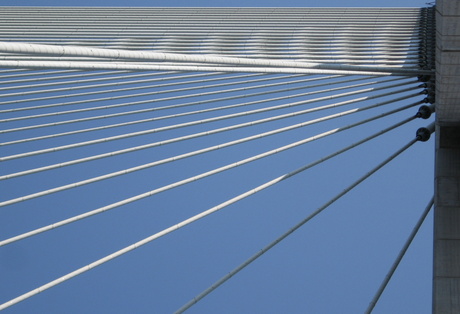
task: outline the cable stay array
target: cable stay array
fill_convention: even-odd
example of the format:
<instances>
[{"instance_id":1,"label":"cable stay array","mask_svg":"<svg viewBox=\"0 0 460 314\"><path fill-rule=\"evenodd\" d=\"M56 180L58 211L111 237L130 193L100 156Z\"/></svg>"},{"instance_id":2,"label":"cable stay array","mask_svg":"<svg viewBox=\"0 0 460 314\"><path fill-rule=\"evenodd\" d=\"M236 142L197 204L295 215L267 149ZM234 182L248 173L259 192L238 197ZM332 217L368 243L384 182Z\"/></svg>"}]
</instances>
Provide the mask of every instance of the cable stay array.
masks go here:
<instances>
[{"instance_id":1,"label":"cable stay array","mask_svg":"<svg viewBox=\"0 0 460 314\"><path fill-rule=\"evenodd\" d=\"M18 249L36 261L12 271L0 262L0 274L7 284L0 288L0 310L25 311L31 307L45 311L59 286L85 298L76 277L87 285L103 264L111 271L110 281L126 271L139 282L148 268L152 272L169 273L176 287L164 287L146 277L145 285L157 298L143 301L158 312L186 311L211 312L217 309L205 297L223 302L216 289L237 289L226 283L232 277L244 279L259 263L294 263L299 248L316 241L331 243L341 240L331 232L322 239L313 235L320 229L341 230L341 224L364 231L364 217L395 224L387 228L377 222L369 239L387 238L390 230L407 237L408 225L419 216L422 198L416 198L417 191L430 190L432 175L419 169L430 164L432 122L435 106L433 61L424 37L434 22L431 9L409 8L294 8L90 8L4 7L0 13L0 200L0 260ZM338 289L356 290L356 310L371 313L384 291L433 205L431 200L381 284L374 277L368 285L350 289L346 280L337 284ZM115 262L132 257L146 265L124 270ZM396 240L385 245L384 259L396 255L402 244ZM351 254L368 254L358 251L375 249L377 244L364 243L349 248ZM387 210L385 201L372 201L366 196L380 191L382 195L396 205ZM414 204L398 218L397 204L405 200ZM181 275L185 269L196 269L197 274ZM307 263L298 271L303 274L311 271ZM342 223L330 223L332 212ZM405 193L409 180L415 185ZM367 292L378 290L374 297Z\"/></svg>"}]
</instances>

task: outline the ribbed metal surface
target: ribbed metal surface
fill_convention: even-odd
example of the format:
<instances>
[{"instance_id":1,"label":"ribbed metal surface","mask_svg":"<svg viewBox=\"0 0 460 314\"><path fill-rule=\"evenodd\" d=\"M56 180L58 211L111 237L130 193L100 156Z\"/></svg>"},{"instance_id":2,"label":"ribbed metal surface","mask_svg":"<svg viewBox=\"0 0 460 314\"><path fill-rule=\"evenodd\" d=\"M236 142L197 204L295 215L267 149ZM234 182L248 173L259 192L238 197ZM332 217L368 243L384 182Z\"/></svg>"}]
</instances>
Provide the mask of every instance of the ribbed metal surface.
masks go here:
<instances>
[{"instance_id":1,"label":"ribbed metal surface","mask_svg":"<svg viewBox=\"0 0 460 314\"><path fill-rule=\"evenodd\" d=\"M379 65L391 66L418 67L418 51L420 39L423 33L421 29L420 8L382 8L378 9L354 8L297 8L293 9L271 8L221 8L217 9L195 8L122 8L2 8L0 15L0 41L12 41L36 43L72 45L116 49L130 49L192 54L214 54L237 57L284 59L311 62L340 62L344 64ZM17 56L4 54L2 58L16 60ZM34 56L40 61L48 58ZM29 60L31 56L22 56Z\"/></svg>"}]
</instances>

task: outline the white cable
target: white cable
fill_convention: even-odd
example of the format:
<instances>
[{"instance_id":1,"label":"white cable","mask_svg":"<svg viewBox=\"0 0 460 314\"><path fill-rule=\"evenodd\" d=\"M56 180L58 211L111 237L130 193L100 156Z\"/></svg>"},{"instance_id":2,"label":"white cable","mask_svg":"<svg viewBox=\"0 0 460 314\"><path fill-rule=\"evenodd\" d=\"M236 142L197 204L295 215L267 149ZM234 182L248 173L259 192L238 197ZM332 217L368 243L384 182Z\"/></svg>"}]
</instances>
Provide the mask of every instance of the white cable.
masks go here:
<instances>
[{"instance_id":1,"label":"white cable","mask_svg":"<svg viewBox=\"0 0 460 314\"><path fill-rule=\"evenodd\" d=\"M269 244L263 248L254 255L241 264L226 275L217 281L183 306L174 313L177 314L182 313L192 306L236 274L242 270L287 237L336 201L353 189L358 185L407 149L418 140L414 139L400 149L382 162L370 171L361 177L341 192L298 223L286 232ZM286 175L287 177L291 177L292 175L303 171L304 167ZM283 180L285 176L275 179L276 180Z\"/></svg>"},{"instance_id":2,"label":"white cable","mask_svg":"<svg viewBox=\"0 0 460 314\"><path fill-rule=\"evenodd\" d=\"M176 117L227 109L247 106L263 102L268 102L275 99L266 99L262 101L247 102L224 106L182 113L173 115L150 118L96 127L46 135L37 137L21 139L0 143L0 146L4 146L51 138L100 130L117 127L149 122ZM318 84L314 85L293 87L279 90L271 89L269 91L247 94L240 94L233 96L197 101L189 103L184 103L173 105L157 107L107 115L101 117L95 116L91 117L91 121L97 118L104 118L125 116L125 115L150 112L196 105L202 105L208 103L215 103L223 101L264 95L289 91L291 92L297 90L310 88L327 85L333 85L343 83L343 81L339 82L331 82L324 84ZM308 82L318 79L304 79L302 80L276 83L268 85L272 87L275 86L284 85L301 82ZM18 131L25 130L22 128L17 128L0 131L0 134L13 131ZM60 124L75 122L72 120L68 120L66 121L61 121ZM361 78L359 79L355 79L355 81L367 79L368 78ZM34 125L34 127L45 127L42 125ZM78 119L77 122L81 122L85 119ZM294 98L298 96L294 94L290 96ZM127 104L137 104L137 102ZM245 90L253 89L251 87ZM50 124L53 126L56 124ZM259 86L253 87L258 88ZM26 128L31 128L31 126Z\"/></svg>"},{"instance_id":3,"label":"white cable","mask_svg":"<svg viewBox=\"0 0 460 314\"><path fill-rule=\"evenodd\" d=\"M102 180L117 176L175 161L215 150L227 147L263 137L269 135L273 134L273 132L267 132L265 133L218 145L169 158L136 167L90 179L81 181L64 188L70 188L96 182ZM296 148L298 142L302 145L312 141L320 139L349 129L381 118L407 109L420 103L417 102L367 119L339 128L328 131L287 146ZM46 226L19 235L2 241L0 241L0 246L6 245L46 231L48 231L85 218L92 216L83 214ZM322 162L346 151L401 125L416 118L413 116L362 140L317 161L310 164L304 170L312 167ZM98 214L99 212L94 213Z\"/></svg>"},{"instance_id":4,"label":"white cable","mask_svg":"<svg viewBox=\"0 0 460 314\"><path fill-rule=\"evenodd\" d=\"M400 263L406 252L416 235L419 229L423 223L430 210L434 204L434 197L432 197L416 224L401 250L395 260L389 271L385 277L374 297L365 312L365 314L371 314L374 308L381 296L386 287Z\"/></svg>"},{"instance_id":5,"label":"white cable","mask_svg":"<svg viewBox=\"0 0 460 314\"><path fill-rule=\"evenodd\" d=\"M318 101L333 99L348 96L379 90L391 88L396 86L400 86L403 84L396 84L398 85L393 85L376 88L371 88L338 94L311 99L304 101L300 101L293 103L286 104L251 110L249 111L236 113L189 122L157 128L118 135L109 137L71 144L54 147L6 156L0 158L0 162L20 158L29 157L41 154L90 145L137 136L154 133L206 123L218 121L259 113L306 104ZM413 90L419 87L412 87L379 95L374 97L380 97ZM373 98L370 96L365 98L368 99ZM319 108L326 108L325 105ZM286 96L286 98L290 98L290 96Z\"/></svg>"},{"instance_id":6,"label":"white cable","mask_svg":"<svg viewBox=\"0 0 460 314\"><path fill-rule=\"evenodd\" d=\"M50 113L18 117L0 120L0 122L9 122L29 119L45 117L90 111L103 109L114 108L124 106L123 104L118 104L112 105L62 111L58 111ZM221 87L235 85L241 85L243 82L236 82L232 81L223 83L201 86L195 86L184 88L157 91L132 95L124 95L123 98L150 95L156 95L180 92L210 88ZM68 94L56 96L46 97L48 99L64 98L78 96L85 96L97 94L108 94L125 91L129 91L143 89L151 89L151 86L135 86L137 87L122 88L118 89L89 92L78 94ZM193 81L188 81L174 82L157 85L154 88L160 88L172 86L192 84L226 80L231 79L227 77L221 78L202 79L198 79ZM249 84L251 83L272 80L275 78L263 78L261 79L248 80L244 82ZM243 75L234 78L245 78L255 76L259 76L259 74L250 74L248 75ZM67 91L81 89L77 87L75 88L62 88ZM163 81L169 79L152 79L156 81ZM115 85L113 86L126 84L124 83L112 83ZM36 108L30 107L29 106L27 110ZM4 110L7 112L11 112L11 110ZM214 75L213 73L208 75ZM261 87L265 87L262 84ZM24 101L28 101L26 98ZM49 104L47 107L51 107Z\"/></svg>"},{"instance_id":7,"label":"white cable","mask_svg":"<svg viewBox=\"0 0 460 314\"><path fill-rule=\"evenodd\" d=\"M2 310L59 284L64 282L89 270L133 250L158 238L172 231L180 228L182 224L178 224L135 243L113 253L92 263L87 265L31 291L0 305L0 310ZM256 259L305 223L313 217L310 216L294 227L281 237L277 239L239 267L219 281L197 297L192 300L190 306L188 303L178 311L180 313L194 304L199 300L219 286L240 270ZM341 194L327 204L323 209L330 205L334 201L346 193L373 173L382 167L382 163L378 168L373 170L357 181L353 187L350 187ZM285 176L291 176L302 171L301 168ZM384 162L388 162L397 155L393 154L391 159L388 159ZM196 220L202 217L194 217L190 218ZM205 216L207 212L199 214ZM315 214L315 215L321 211L318 209ZM411 145L409 145L403 148L405 149ZM402 152L404 150L400 150L398 153ZM413 144L414 140L409 144ZM280 178L273 180L281 180ZM219 206L222 206L226 203L224 203Z\"/></svg>"},{"instance_id":8,"label":"white cable","mask_svg":"<svg viewBox=\"0 0 460 314\"><path fill-rule=\"evenodd\" d=\"M66 85L71 85L84 83L86 84L96 82L104 82L116 80L123 81L116 83L108 83L79 86L75 86L79 89L90 88L96 88L112 86L119 86L123 84L131 84L153 82L165 80L167 78L155 78L143 80L130 80L128 79L137 78L154 77L162 75L167 75L176 72L160 73L138 73L129 75L125 72L123 76L114 76L113 75L117 73L107 72L107 74L111 74L112 76L108 77L95 78L91 79L81 79L70 81L62 81L62 77L58 77L59 81L55 82L44 83L23 85L17 85L0 88L0 91L14 90L19 89L28 89L33 88ZM44 93L64 91L75 90L74 88L65 88L50 90L45 90L43 89L35 91L31 91L26 93L22 92L6 94L1 94L1 97L9 97L29 95L33 93ZM210 75L218 75L222 73L210 73L206 74L195 74L191 77ZM94 76L94 73L87 73L86 76ZM85 74L81 74L78 78L85 76ZM70 78L74 78L76 76L69 76ZM11 84L14 82L9 82L7 83ZM175 78L168 78L171 80Z\"/></svg>"},{"instance_id":9,"label":"white cable","mask_svg":"<svg viewBox=\"0 0 460 314\"><path fill-rule=\"evenodd\" d=\"M115 204L114 208L125 204L131 202L180 186L214 174L222 172L227 170L277 153L309 142L312 139L307 139L272 150L246 159L196 176L158 189L152 192L148 192L124 201ZM297 128L303 127L362 111L367 110L393 102L389 101L361 108L356 108L300 123L271 131L247 138L251 140L266 136L283 132ZM0 207L6 206L20 202L55 193L68 189L105 179L116 175L107 175L81 181L35 193L0 202ZM167 141L148 144L141 147L164 145ZM419 102L401 108L406 109L420 103ZM117 175L126 174L126 170L116 172ZM139 170L139 167L135 167L128 170L131 172ZM180 140L184 140L184 137L177 139L172 139L175 141ZM17 176L20 174L13 174L9 177ZM149 167L156 165L153 162ZM8 178L8 175L1 178ZM86 161L90 158L87 158L83 161ZM126 149L121 152L125 153ZM111 155L110 153L103 155ZM100 155L96 157L102 158ZM98 213L102 211L96 210ZM112 207L105 207L111 209ZM202 132L206 134L208 132ZM191 137L189 135L187 139Z\"/></svg>"},{"instance_id":10,"label":"white cable","mask_svg":"<svg viewBox=\"0 0 460 314\"><path fill-rule=\"evenodd\" d=\"M282 73L305 74L328 74L351 75L372 75L376 76L395 75L409 76L430 75L434 73L432 70L424 70L417 68L379 67L335 65L336 66L326 66L322 64L315 67L306 68L298 67L288 68L290 67L268 67L256 66L252 67L242 66L227 66L213 65L215 66L168 65L128 62L114 62L106 63L102 62L42 61L8 61L0 60L0 67L17 68L57 69L103 70L122 70L145 71L181 71L204 72L239 72L262 73Z\"/></svg>"},{"instance_id":11,"label":"white cable","mask_svg":"<svg viewBox=\"0 0 460 314\"><path fill-rule=\"evenodd\" d=\"M4 175L0 176L0 180L4 180L39 172L60 168L81 163L122 154L169 144L186 140L219 133L259 124L269 122L313 112L319 110L327 109L349 104L355 102L363 101L368 99L367 97L359 99L354 99L352 100L325 106L321 108L314 108L267 118L262 119L225 127L202 132L152 143L142 145L116 151L109 152L60 163L41 167ZM391 103L397 101L401 101L418 96L418 93L401 97L387 101L374 104L371 108ZM264 133L265 136L282 132L297 128L302 125L297 124L289 127L277 129Z\"/></svg>"},{"instance_id":12,"label":"white cable","mask_svg":"<svg viewBox=\"0 0 460 314\"><path fill-rule=\"evenodd\" d=\"M151 86L138 86L134 87L122 88L110 90L102 90L72 94L65 94L25 99L11 100L0 102L0 105L8 105L26 102L37 102L37 101L84 96L114 93L124 91L128 91L151 88ZM90 99L50 105L42 105L41 108L47 108L67 105L72 104L81 104L99 101L119 99L142 96L150 96L165 93L198 89L203 88L200 86L197 87L185 88L174 90L167 90L151 92L147 92L136 94L125 94L121 96L99 98L97 99ZM192 83L196 83L198 81L208 81L206 80L198 80L190 82L184 81L167 83L155 86L156 87L163 87L181 85ZM216 73L208 73L204 74L191 76L184 75L184 78L199 76L212 76ZM63 88L62 91L78 90L78 87ZM158 81L165 80L165 81L177 79L181 77L174 77L172 78L158 79ZM241 77L259 76L261 74L248 74L246 75L241 75ZM221 86L221 84L216 84L214 85L209 85L209 87ZM219 80L221 78L208 79L211 80ZM31 109L37 109L39 108L28 107ZM241 82L237 83L235 82L232 84L241 84ZM221 79L226 79L225 77Z\"/></svg>"},{"instance_id":13,"label":"white cable","mask_svg":"<svg viewBox=\"0 0 460 314\"><path fill-rule=\"evenodd\" d=\"M5 133L21 131L39 128L55 126L73 123L90 121L99 119L103 119L141 113L145 113L160 110L170 109L217 102L221 101L238 99L240 98L265 95L274 93L304 89L294 87L278 90L270 90L257 93L247 94L239 94L232 96L211 99L194 101L195 102L181 103L172 105L142 109L103 115L101 116L94 116L83 118L33 125L9 129L0 130L0 134ZM186 99L192 97L200 97L204 96L217 95L223 92L227 93L231 92L252 90L261 87L259 86L249 86L237 88L229 89L223 91L216 91L180 96L175 96L156 99L153 99L110 105L112 109L115 105L120 107L144 104L152 104L158 102L182 99ZM107 98L99 98L100 99L92 100L78 101L63 103L65 105L80 103L89 103L95 101L107 100ZM320 80L324 80L339 76L328 76L312 79L306 79L305 82ZM304 95L305 94L296 94L298 95L287 96L283 99L292 98ZM276 100L280 100L280 97L275 98L259 101L264 102ZM305 89L314 86L319 86L317 85L308 85ZM254 104L257 102L249 102L245 104ZM108 98L112 100L119 97L114 97ZM335 82L324 85L333 85ZM284 85L284 83L279 83L279 85ZM369 79L367 78L362 78L362 80ZM352 82L356 80L348 80ZM286 82L288 85L290 82Z\"/></svg>"}]
</instances>

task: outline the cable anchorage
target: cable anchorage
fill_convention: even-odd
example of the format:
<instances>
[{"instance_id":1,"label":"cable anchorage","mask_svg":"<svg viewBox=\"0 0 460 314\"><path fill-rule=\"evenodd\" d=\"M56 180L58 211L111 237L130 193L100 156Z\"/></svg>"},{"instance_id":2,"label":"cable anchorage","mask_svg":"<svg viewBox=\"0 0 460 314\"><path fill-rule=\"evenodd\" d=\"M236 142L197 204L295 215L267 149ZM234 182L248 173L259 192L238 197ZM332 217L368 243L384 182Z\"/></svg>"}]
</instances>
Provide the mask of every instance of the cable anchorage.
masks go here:
<instances>
[{"instance_id":1,"label":"cable anchorage","mask_svg":"<svg viewBox=\"0 0 460 314\"><path fill-rule=\"evenodd\" d=\"M435 130L435 126L434 122L432 123L426 127L419 128L416 132L416 139L423 142L427 141L430 139L431 135Z\"/></svg>"}]
</instances>

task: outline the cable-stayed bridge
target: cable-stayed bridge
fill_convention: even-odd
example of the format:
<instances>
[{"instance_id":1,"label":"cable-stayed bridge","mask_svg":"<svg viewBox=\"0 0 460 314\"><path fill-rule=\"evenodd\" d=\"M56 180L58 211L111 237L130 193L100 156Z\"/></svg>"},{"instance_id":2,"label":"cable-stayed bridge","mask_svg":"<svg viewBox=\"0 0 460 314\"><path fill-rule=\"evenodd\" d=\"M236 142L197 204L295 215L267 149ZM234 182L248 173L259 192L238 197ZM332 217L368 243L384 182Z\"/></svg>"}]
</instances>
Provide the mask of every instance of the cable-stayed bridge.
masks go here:
<instances>
[{"instance_id":1,"label":"cable-stayed bridge","mask_svg":"<svg viewBox=\"0 0 460 314\"><path fill-rule=\"evenodd\" d=\"M200 312L219 311L205 301L241 277L231 289L247 289L240 298L267 300L267 290L287 303L305 301L304 309L328 311L327 299L357 298L352 312L373 309L433 203L433 139L435 106L440 93L435 70L435 8L101 8L3 7L0 13L1 121L2 236L0 240L6 283L0 309L52 311L52 292L65 295L74 280L84 287L75 304L107 302L86 296L103 289L125 293L126 311L139 303L159 312L190 309ZM441 113L453 121L440 122L455 134L455 118L446 105ZM282 286L302 282L308 293L296 295ZM242 304L214 302L230 313L246 306ZM322 259L322 249L334 250L337 263ZM264 271L244 279L246 273L259 269ZM272 277L270 288L261 277ZM310 305L312 299L323 299L318 305ZM354 265L345 271L341 265Z\"/></svg>"}]
</instances>

